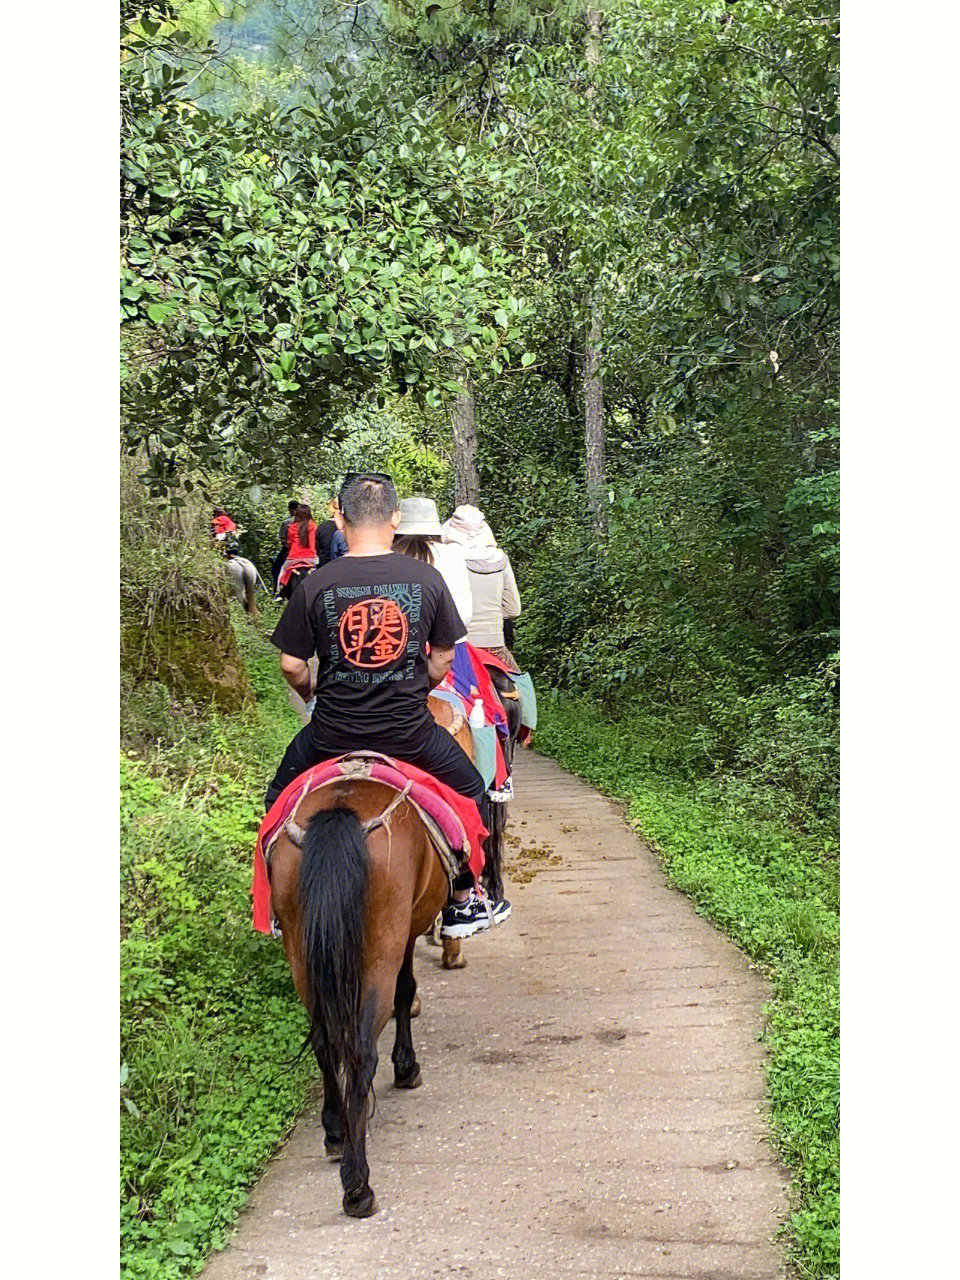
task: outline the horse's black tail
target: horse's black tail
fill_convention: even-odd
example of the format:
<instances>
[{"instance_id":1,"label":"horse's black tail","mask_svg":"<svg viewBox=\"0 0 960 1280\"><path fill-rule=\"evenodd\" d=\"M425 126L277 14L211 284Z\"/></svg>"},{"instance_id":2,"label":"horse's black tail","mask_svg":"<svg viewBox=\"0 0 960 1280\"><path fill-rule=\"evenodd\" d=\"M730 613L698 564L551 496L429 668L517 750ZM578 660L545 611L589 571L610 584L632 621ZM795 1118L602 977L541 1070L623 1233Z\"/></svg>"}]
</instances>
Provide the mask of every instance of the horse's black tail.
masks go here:
<instances>
[{"instance_id":1,"label":"horse's black tail","mask_svg":"<svg viewBox=\"0 0 960 1280\"><path fill-rule=\"evenodd\" d=\"M338 807L316 813L308 823L303 842L299 881L299 902L310 1014L308 1040L318 1057L337 1073L341 1068L356 1079L362 1064L359 1023L364 904L368 875L368 850L359 818L350 808Z\"/></svg>"}]
</instances>

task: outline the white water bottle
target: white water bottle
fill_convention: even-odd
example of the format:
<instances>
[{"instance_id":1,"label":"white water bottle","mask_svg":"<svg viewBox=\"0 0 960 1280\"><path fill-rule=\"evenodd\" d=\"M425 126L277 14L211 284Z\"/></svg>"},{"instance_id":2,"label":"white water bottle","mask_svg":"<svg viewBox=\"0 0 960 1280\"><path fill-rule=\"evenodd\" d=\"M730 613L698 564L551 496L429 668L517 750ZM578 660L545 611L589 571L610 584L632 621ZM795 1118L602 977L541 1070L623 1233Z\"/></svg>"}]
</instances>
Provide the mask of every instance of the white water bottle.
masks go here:
<instances>
[{"instance_id":1,"label":"white water bottle","mask_svg":"<svg viewBox=\"0 0 960 1280\"><path fill-rule=\"evenodd\" d=\"M482 702L479 698L474 701L473 707L470 712L468 723L472 730L484 727L485 723L485 716Z\"/></svg>"}]
</instances>

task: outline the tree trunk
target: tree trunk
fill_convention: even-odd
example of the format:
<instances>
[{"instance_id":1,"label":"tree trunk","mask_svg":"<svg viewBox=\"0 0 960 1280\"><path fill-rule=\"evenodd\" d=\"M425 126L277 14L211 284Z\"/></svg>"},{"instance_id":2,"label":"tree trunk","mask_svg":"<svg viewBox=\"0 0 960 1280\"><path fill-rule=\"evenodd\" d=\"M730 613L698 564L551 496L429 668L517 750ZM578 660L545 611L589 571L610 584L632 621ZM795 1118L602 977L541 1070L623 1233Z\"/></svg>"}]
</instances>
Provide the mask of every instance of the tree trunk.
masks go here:
<instances>
[{"instance_id":1,"label":"tree trunk","mask_svg":"<svg viewBox=\"0 0 960 1280\"><path fill-rule=\"evenodd\" d=\"M569 315L565 306L562 313L562 331L565 335L563 363L560 379L560 386L566 405L568 418L572 421L579 415L578 384L579 386L578 372L579 336L575 311Z\"/></svg>"},{"instance_id":2,"label":"tree trunk","mask_svg":"<svg viewBox=\"0 0 960 1280\"><path fill-rule=\"evenodd\" d=\"M605 525L605 416L602 378L600 373L603 329L603 311L595 290L588 298L589 314L589 326L584 348L585 474L588 504L595 530L598 534L603 532ZM599 63L602 15L598 7L588 6L586 12L587 34L585 54L588 66L595 66ZM592 102L597 91L591 84L587 89L587 98ZM597 121L591 112L591 121L596 128Z\"/></svg>"},{"instance_id":3,"label":"tree trunk","mask_svg":"<svg viewBox=\"0 0 960 1280\"><path fill-rule=\"evenodd\" d=\"M462 373L463 390L457 394L453 416L453 426L455 449L455 505L466 503L479 506L480 484L476 461L478 443L475 416L475 398L472 380L465 369Z\"/></svg>"},{"instance_id":4,"label":"tree trunk","mask_svg":"<svg viewBox=\"0 0 960 1280\"><path fill-rule=\"evenodd\" d=\"M585 470L588 502L594 523L599 531L604 526L605 448L605 415L602 378L600 372L603 315L600 307L595 301L592 306L589 330L585 348L584 376L585 436Z\"/></svg>"}]
</instances>

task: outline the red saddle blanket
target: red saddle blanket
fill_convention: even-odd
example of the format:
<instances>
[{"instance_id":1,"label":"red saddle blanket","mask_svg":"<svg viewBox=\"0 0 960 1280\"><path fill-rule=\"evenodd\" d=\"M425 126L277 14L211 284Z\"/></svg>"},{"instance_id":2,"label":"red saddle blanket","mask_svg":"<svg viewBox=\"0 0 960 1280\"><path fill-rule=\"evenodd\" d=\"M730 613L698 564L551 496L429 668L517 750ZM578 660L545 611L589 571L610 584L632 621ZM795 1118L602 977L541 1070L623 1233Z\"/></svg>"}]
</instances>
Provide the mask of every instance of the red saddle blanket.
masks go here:
<instances>
[{"instance_id":1,"label":"red saddle blanket","mask_svg":"<svg viewBox=\"0 0 960 1280\"><path fill-rule=\"evenodd\" d=\"M285 588L293 574L314 568L319 564L318 557L293 557L285 560L277 582L278 588Z\"/></svg>"},{"instance_id":2,"label":"red saddle blanket","mask_svg":"<svg viewBox=\"0 0 960 1280\"><path fill-rule=\"evenodd\" d=\"M488 668L492 667L502 672L508 676L513 677L518 674L501 659L497 655L486 649L477 647L475 651L484 667ZM528 745L532 737L531 729L525 724L521 726L517 741L522 745Z\"/></svg>"},{"instance_id":3,"label":"red saddle blanket","mask_svg":"<svg viewBox=\"0 0 960 1280\"><path fill-rule=\"evenodd\" d=\"M291 782L271 807L260 826L255 847L252 892L254 930L271 933L270 885L267 864L272 847L303 797L318 788L346 776L368 779L389 785L399 792L411 783L409 796L435 823L452 850L468 853L468 866L478 878L484 867L483 839L488 834L475 803L412 764L372 753L351 753L316 764ZM362 761L365 767L361 773L356 766Z\"/></svg>"},{"instance_id":4,"label":"red saddle blanket","mask_svg":"<svg viewBox=\"0 0 960 1280\"><path fill-rule=\"evenodd\" d=\"M477 646L472 646L475 652L478 656L484 667L492 667L511 677L518 674L499 657L488 649Z\"/></svg>"}]
</instances>

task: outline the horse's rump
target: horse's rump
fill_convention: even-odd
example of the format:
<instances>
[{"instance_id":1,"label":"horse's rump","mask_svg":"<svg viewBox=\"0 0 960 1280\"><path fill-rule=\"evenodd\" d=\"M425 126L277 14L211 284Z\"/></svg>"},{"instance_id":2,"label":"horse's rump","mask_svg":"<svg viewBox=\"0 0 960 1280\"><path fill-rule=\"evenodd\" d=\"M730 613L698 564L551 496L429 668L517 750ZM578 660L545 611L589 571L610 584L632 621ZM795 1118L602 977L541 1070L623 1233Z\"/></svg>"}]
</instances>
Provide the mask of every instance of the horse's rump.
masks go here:
<instances>
[{"instance_id":1,"label":"horse's rump","mask_svg":"<svg viewBox=\"0 0 960 1280\"><path fill-rule=\"evenodd\" d=\"M370 752L357 752L313 765L285 788L262 822L254 856L253 927L262 932L271 932L271 877L266 873L275 847L284 837L294 844L302 841L306 818L318 810L347 802L357 813L360 821L371 828L384 822L389 836L392 825L404 814L405 807L415 815L450 882L461 869L455 851L467 850L471 867L478 876L483 866L483 838L487 833L474 803L415 766ZM326 793L321 804L311 799L319 793Z\"/></svg>"},{"instance_id":2,"label":"horse's rump","mask_svg":"<svg viewBox=\"0 0 960 1280\"><path fill-rule=\"evenodd\" d=\"M226 572L229 585L235 596L252 618L259 618L259 613L255 599L256 587L259 575L255 565L250 560L238 555L228 555L226 562Z\"/></svg>"},{"instance_id":3,"label":"horse's rump","mask_svg":"<svg viewBox=\"0 0 960 1280\"><path fill-rule=\"evenodd\" d=\"M277 579L278 591L281 596L288 598L292 595L297 585L320 564L317 556L310 557L289 557L284 561Z\"/></svg>"}]
</instances>

